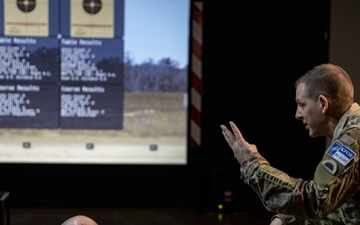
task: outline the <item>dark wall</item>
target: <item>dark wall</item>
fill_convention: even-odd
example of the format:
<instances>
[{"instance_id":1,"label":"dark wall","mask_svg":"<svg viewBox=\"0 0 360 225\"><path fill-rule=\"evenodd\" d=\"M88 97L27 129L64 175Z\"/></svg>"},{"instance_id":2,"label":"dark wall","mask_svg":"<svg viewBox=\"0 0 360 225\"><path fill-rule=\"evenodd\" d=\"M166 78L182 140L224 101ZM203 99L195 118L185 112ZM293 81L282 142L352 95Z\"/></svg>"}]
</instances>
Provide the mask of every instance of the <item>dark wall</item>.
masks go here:
<instances>
[{"instance_id":1,"label":"dark wall","mask_svg":"<svg viewBox=\"0 0 360 225\"><path fill-rule=\"evenodd\" d=\"M280 0L282 1L253 0L234 4L225 3L221 1L204 1L203 36L203 85L202 128L202 147L189 150L189 166L168 166L64 165L45 165L0 164L1 175L0 186L2 190L11 192L12 205L117 205L171 205L188 204L201 208L211 208L223 200L221 196L223 190L230 189L234 191L236 199L242 199L232 207L238 207L250 202L260 206L253 194L238 178L238 166L229 148L223 139L219 126L231 120L237 123L247 140L257 145L260 151L273 165L296 177L311 178L316 162L320 159L325 143L325 139L310 139L301 122L295 120L294 80L315 65L326 62L328 58L328 41L325 37L329 26L329 0L311 1Z\"/></svg>"},{"instance_id":2,"label":"dark wall","mask_svg":"<svg viewBox=\"0 0 360 225\"><path fill-rule=\"evenodd\" d=\"M308 151L309 146L323 148L323 140L310 139L307 132L301 122L295 119L295 112L296 108L294 83L297 78L317 64L328 62L328 41L325 37L329 28L329 1L282 1L245 1L236 7L211 1L205 3L204 10L205 17L204 21L203 60L204 65L203 74L204 83L203 102L203 137L204 148L208 149L212 154L213 165L223 166L232 161L233 156L225 149L226 145L221 134L219 125L232 120L238 124L245 137L251 142L256 143L262 153L277 165L286 167L293 166L283 160L279 160L280 156L304 155L304 151Z\"/></svg>"},{"instance_id":3,"label":"dark wall","mask_svg":"<svg viewBox=\"0 0 360 225\"><path fill-rule=\"evenodd\" d=\"M295 112L296 108L294 83L297 78L315 65L326 62L328 58L328 42L327 35L329 27L329 1L285 1L241 1L238 6L231 4L220 4L216 1L205 2L204 9L205 18L204 22L203 59L204 67L203 72L204 86L202 128L203 132L202 141L205 154L209 155L210 164L215 174L220 174L226 168L238 175L238 166L231 151L221 135L219 124L227 124L231 120L237 124L245 137L248 141L257 145L260 153L268 159L272 165L287 172L291 176L311 179L317 162L321 159L325 146L325 140L321 138L317 139L310 138L301 121L295 120ZM233 186L244 193L239 198L242 202L254 193L247 193L247 187L243 187L242 182ZM215 178L214 185L221 189Z\"/></svg>"}]
</instances>

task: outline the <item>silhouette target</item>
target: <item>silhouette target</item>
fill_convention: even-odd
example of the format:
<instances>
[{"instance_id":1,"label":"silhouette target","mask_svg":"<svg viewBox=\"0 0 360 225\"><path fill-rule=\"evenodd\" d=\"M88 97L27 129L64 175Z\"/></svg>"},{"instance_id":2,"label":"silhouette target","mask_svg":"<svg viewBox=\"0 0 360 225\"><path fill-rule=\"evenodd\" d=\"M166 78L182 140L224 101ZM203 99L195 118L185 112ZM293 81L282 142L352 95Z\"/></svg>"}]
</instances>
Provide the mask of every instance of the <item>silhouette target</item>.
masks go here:
<instances>
[{"instance_id":1,"label":"silhouette target","mask_svg":"<svg viewBox=\"0 0 360 225\"><path fill-rule=\"evenodd\" d=\"M36 0L17 0L16 2L17 6L21 11L26 13L30 12L34 10L36 6Z\"/></svg>"},{"instance_id":2,"label":"silhouette target","mask_svg":"<svg viewBox=\"0 0 360 225\"><path fill-rule=\"evenodd\" d=\"M101 0L84 0L83 3L83 7L86 12L90 14L96 14L101 10L102 6Z\"/></svg>"}]
</instances>

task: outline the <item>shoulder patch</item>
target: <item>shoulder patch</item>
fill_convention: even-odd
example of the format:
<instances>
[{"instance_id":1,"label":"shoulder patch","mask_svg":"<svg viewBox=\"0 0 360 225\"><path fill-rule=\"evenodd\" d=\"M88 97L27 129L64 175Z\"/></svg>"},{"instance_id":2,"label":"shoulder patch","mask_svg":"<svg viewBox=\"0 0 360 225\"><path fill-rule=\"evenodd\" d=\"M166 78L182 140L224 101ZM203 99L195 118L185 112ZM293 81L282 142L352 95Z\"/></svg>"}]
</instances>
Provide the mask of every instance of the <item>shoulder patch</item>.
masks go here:
<instances>
[{"instance_id":1,"label":"shoulder patch","mask_svg":"<svg viewBox=\"0 0 360 225\"><path fill-rule=\"evenodd\" d=\"M326 160L322 161L321 165L328 171L332 174L334 175L337 171L338 167L337 168L337 163L335 161L331 160Z\"/></svg>"},{"instance_id":2,"label":"shoulder patch","mask_svg":"<svg viewBox=\"0 0 360 225\"><path fill-rule=\"evenodd\" d=\"M345 166L355 157L356 153L354 152L349 148L338 141L335 141L328 149L326 152L327 154L340 163L344 166Z\"/></svg>"}]
</instances>

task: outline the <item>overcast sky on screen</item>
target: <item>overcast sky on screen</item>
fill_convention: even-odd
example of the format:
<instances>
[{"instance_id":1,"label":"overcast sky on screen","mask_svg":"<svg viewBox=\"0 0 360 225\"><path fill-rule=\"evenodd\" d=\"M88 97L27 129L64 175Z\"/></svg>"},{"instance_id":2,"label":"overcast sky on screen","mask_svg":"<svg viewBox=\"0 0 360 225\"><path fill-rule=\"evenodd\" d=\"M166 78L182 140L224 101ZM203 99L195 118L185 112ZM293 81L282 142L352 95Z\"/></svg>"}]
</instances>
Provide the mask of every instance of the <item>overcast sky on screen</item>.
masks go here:
<instances>
[{"instance_id":1,"label":"overcast sky on screen","mask_svg":"<svg viewBox=\"0 0 360 225\"><path fill-rule=\"evenodd\" d=\"M190 29L189 25L190 15L190 0L125 0L125 19L124 50L136 64L142 63L151 59L156 63L163 58L170 58L179 63L181 67L188 65L189 43L189 35Z\"/></svg>"}]
</instances>

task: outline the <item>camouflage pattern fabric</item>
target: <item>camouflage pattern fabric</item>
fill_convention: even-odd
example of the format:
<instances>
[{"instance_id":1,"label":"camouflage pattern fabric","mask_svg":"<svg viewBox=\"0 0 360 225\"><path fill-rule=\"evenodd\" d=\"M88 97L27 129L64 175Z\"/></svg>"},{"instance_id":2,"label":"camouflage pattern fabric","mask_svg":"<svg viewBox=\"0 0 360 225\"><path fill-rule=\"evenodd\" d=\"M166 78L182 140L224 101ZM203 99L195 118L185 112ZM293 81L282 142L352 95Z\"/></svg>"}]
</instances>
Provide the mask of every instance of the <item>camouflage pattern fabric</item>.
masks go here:
<instances>
[{"instance_id":1,"label":"camouflage pattern fabric","mask_svg":"<svg viewBox=\"0 0 360 225\"><path fill-rule=\"evenodd\" d=\"M300 178L294 178L282 171L270 166L269 162L259 154L255 154L247 157L247 161L240 168L241 179L247 184L257 193L266 209L277 214L273 216L280 218L285 225L325 225L329 224L334 225L360 225L360 171L359 158L360 152L359 148L360 140L360 106L355 102L341 118L334 132L334 137L324 155L322 159L318 165L314 175L314 180L304 180Z\"/></svg>"}]
</instances>

